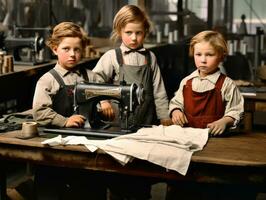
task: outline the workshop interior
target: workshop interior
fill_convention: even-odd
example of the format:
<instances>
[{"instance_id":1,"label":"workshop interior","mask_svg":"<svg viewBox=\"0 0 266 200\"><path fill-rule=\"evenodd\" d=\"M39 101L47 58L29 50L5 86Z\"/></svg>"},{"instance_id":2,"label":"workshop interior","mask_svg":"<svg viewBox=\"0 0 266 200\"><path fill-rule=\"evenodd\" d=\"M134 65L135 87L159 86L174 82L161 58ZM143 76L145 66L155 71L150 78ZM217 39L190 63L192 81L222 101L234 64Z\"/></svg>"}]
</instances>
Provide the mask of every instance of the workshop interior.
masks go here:
<instances>
[{"instance_id":1,"label":"workshop interior","mask_svg":"<svg viewBox=\"0 0 266 200\"><path fill-rule=\"evenodd\" d=\"M56 57L46 45L45 41L51 33L53 27L61 22L70 21L78 24L88 33L89 43L85 50L84 59L78 64L92 70L100 57L107 51L117 46L110 41L114 16L123 5L130 4L137 5L147 12L153 25L151 33L147 36L144 46L155 54L164 82L168 98L172 98L177 90L181 80L195 70L195 64L189 54L189 40L198 33L205 30L216 30L223 34L227 42L229 54L222 63L221 70L228 76L235 81L242 93L248 97L244 101L252 101L257 93L266 94L266 0L221 0L217 1L211 0L0 0L0 118L10 120L20 115L11 115L15 113L20 113L31 109L36 84L40 77L54 67L56 63ZM83 82L75 85L74 96L74 111L79 114L85 115L87 120L83 129L68 128L59 129L53 127L42 129L44 133L53 134L94 136L104 139L135 132L140 128L132 119L135 110L143 101L143 89L141 85L133 83L131 85L122 80L119 85L89 83ZM247 109L248 114L246 119L242 122L240 128L250 130L266 130L266 114L265 97L258 99L264 102L256 106L248 104ZM98 112L100 100L111 100L118 105L119 121L115 122L106 121ZM0 120L0 132L17 130L22 128L22 123L8 124ZM12 166L8 175L10 182L15 183L14 178L26 171L21 172ZM165 185L153 190L155 196L154 200L163 199ZM266 192L256 199L261 200L266 199ZM25 169L24 164L21 169Z\"/></svg>"}]
</instances>

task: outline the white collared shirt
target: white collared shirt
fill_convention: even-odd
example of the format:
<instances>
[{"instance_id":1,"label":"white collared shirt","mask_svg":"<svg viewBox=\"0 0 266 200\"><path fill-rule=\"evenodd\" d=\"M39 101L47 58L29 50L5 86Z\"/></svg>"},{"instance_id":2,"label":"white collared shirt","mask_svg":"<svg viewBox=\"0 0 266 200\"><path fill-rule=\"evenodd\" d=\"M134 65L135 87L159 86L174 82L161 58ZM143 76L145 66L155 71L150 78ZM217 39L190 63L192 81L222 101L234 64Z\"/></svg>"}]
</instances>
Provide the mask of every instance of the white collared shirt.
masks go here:
<instances>
[{"instance_id":1,"label":"white collared shirt","mask_svg":"<svg viewBox=\"0 0 266 200\"><path fill-rule=\"evenodd\" d=\"M157 60L153 52L149 51L151 56L151 69L153 73L153 93L155 102L156 110L157 115L159 119L165 119L169 118L168 113L168 107L169 103L168 99L163 80L161 74L160 69L157 63ZM119 64L116 57L115 49L111 49L104 54L100 59L92 71L96 73L102 80L103 82L107 82L111 79L113 75L113 71L115 71L115 76L113 81L119 81ZM125 51L131 50L122 43L120 47L122 52L123 60L124 64L129 65L137 66L141 66L145 64L146 60L145 55L138 52L125 53Z\"/></svg>"}]
</instances>

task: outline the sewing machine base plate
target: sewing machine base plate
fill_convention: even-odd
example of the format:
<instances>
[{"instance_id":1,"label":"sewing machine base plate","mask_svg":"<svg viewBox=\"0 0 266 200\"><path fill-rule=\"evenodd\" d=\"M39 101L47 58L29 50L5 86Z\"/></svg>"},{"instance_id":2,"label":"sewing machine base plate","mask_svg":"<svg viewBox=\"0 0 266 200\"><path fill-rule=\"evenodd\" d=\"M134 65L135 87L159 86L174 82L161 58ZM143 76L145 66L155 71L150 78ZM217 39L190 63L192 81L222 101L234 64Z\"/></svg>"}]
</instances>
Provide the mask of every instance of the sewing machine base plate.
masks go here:
<instances>
[{"instance_id":1,"label":"sewing machine base plate","mask_svg":"<svg viewBox=\"0 0 266 200\"><path fill-rule=\"evenodd\" d=\"M133 133L129 130L127 131L123 131L118 127L111 127L107 129L100 129L82 128L47 128L43 129L43 132L46 133L58 134L65 135L71 135L84 136L94 138L102 138L104 139L111 138L119 136L126 134Z\"/></svg>"}]
</instances>

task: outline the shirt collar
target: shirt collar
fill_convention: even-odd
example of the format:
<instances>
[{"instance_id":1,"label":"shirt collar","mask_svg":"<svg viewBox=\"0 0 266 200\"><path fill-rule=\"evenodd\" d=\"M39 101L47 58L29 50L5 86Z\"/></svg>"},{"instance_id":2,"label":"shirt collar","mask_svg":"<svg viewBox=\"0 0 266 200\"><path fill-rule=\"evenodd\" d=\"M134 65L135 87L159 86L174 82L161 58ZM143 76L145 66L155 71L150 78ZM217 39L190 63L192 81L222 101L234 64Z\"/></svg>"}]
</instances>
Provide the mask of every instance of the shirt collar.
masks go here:
<instances>
[{"instance_id":1,"label":"shirt collar","mask_svg":"<svg viewBox=\"0 0 266 200\"><path fill-rule=\"evenodd\" d=\"M217 81L221 73L221 72L222 71L218 70L214 73L207 76L203 78L200 77L199 72L200 71L196 70L191 74L191 78L193 78L197 77L199 79L204 79L208 80L213 83L215 84Z\"/></svg>"},{"instance_id":2,"label":"shirt collar","mask_svg":"<svg viewBox=\"0 0 266 200\"><path fill-rule=\"evenodd\" d=\"M133 49L128 48L123 42L120 47L123 54L125 54L125 53L130 51ZM141 52L145 52L146 50L143 46L137 49L139 50L137 51Z\"/></svg>"},{"instance_id":3,"label":"shirt collar","mask_svg":"<svg viewBox=\"0 0 266 200\"><path fill-rule=\"evenodd\" d=\"M74 68L74 70L68 70L64 68L58 63L55 65L55 70L63 77L67 76L69 73L75 73L79 75L80 75L80 70L79 72L78 68Z\"/></svg>"}]
</instances>

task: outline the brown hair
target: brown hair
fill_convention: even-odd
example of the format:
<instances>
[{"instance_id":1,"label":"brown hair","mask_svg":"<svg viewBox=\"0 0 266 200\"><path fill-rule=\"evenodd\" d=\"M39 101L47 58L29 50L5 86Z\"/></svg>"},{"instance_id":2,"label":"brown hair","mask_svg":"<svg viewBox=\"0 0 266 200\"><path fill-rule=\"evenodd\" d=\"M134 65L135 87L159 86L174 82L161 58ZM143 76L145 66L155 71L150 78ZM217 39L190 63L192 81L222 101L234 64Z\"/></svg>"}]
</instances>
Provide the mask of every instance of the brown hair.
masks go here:
<instances>
[{"instance_id":1,"label":"brown hair","mask_svg":"<svg viewBox=\"0 0 266 200\"><path fill-rule=\"evenodd\" d=\"M111 38L113 41L117 41L120 37L120 35L122 28L124 28L128 23L137 22L143 23L143 25L145 32L145 36L146 36L150 33L151 29L151 22L149 19L148 15L142 10L138 7L134 5L125 5L118 11L114 18L113 23L113 29L112 33Z\"/></svg>"},{"instance_id":2,"label":"brown hair","mask_svg":"<svg viewBox=\"0 0 266 200\"><path fill-rule=\"evenodd\" d=\"M52 49L55 47L57 47L65 37L77 37L81 39L82 47L85 48L89 41L89 39L86 32L78 25L72 22L63 22L61 23L60 23L54 27L52 33L46 42L46 45Z\"/></svg>"},{"instance_id":3,"label":"brown hair","mask_svg":"<svg viewBox=\"0 0 266 200\"><path fill-rule=\"evenodd\" d=\"M224 38L222 34L218 32L209 30L207 30L199 33L192 38L190 42L189 53L190 57L194 55L194 47L196 43L205 42L209 42L212 47L216 50L221 57L222 58L223 58L228 54L228 50L227 43Z\"/></svg>"}]
</instances>

